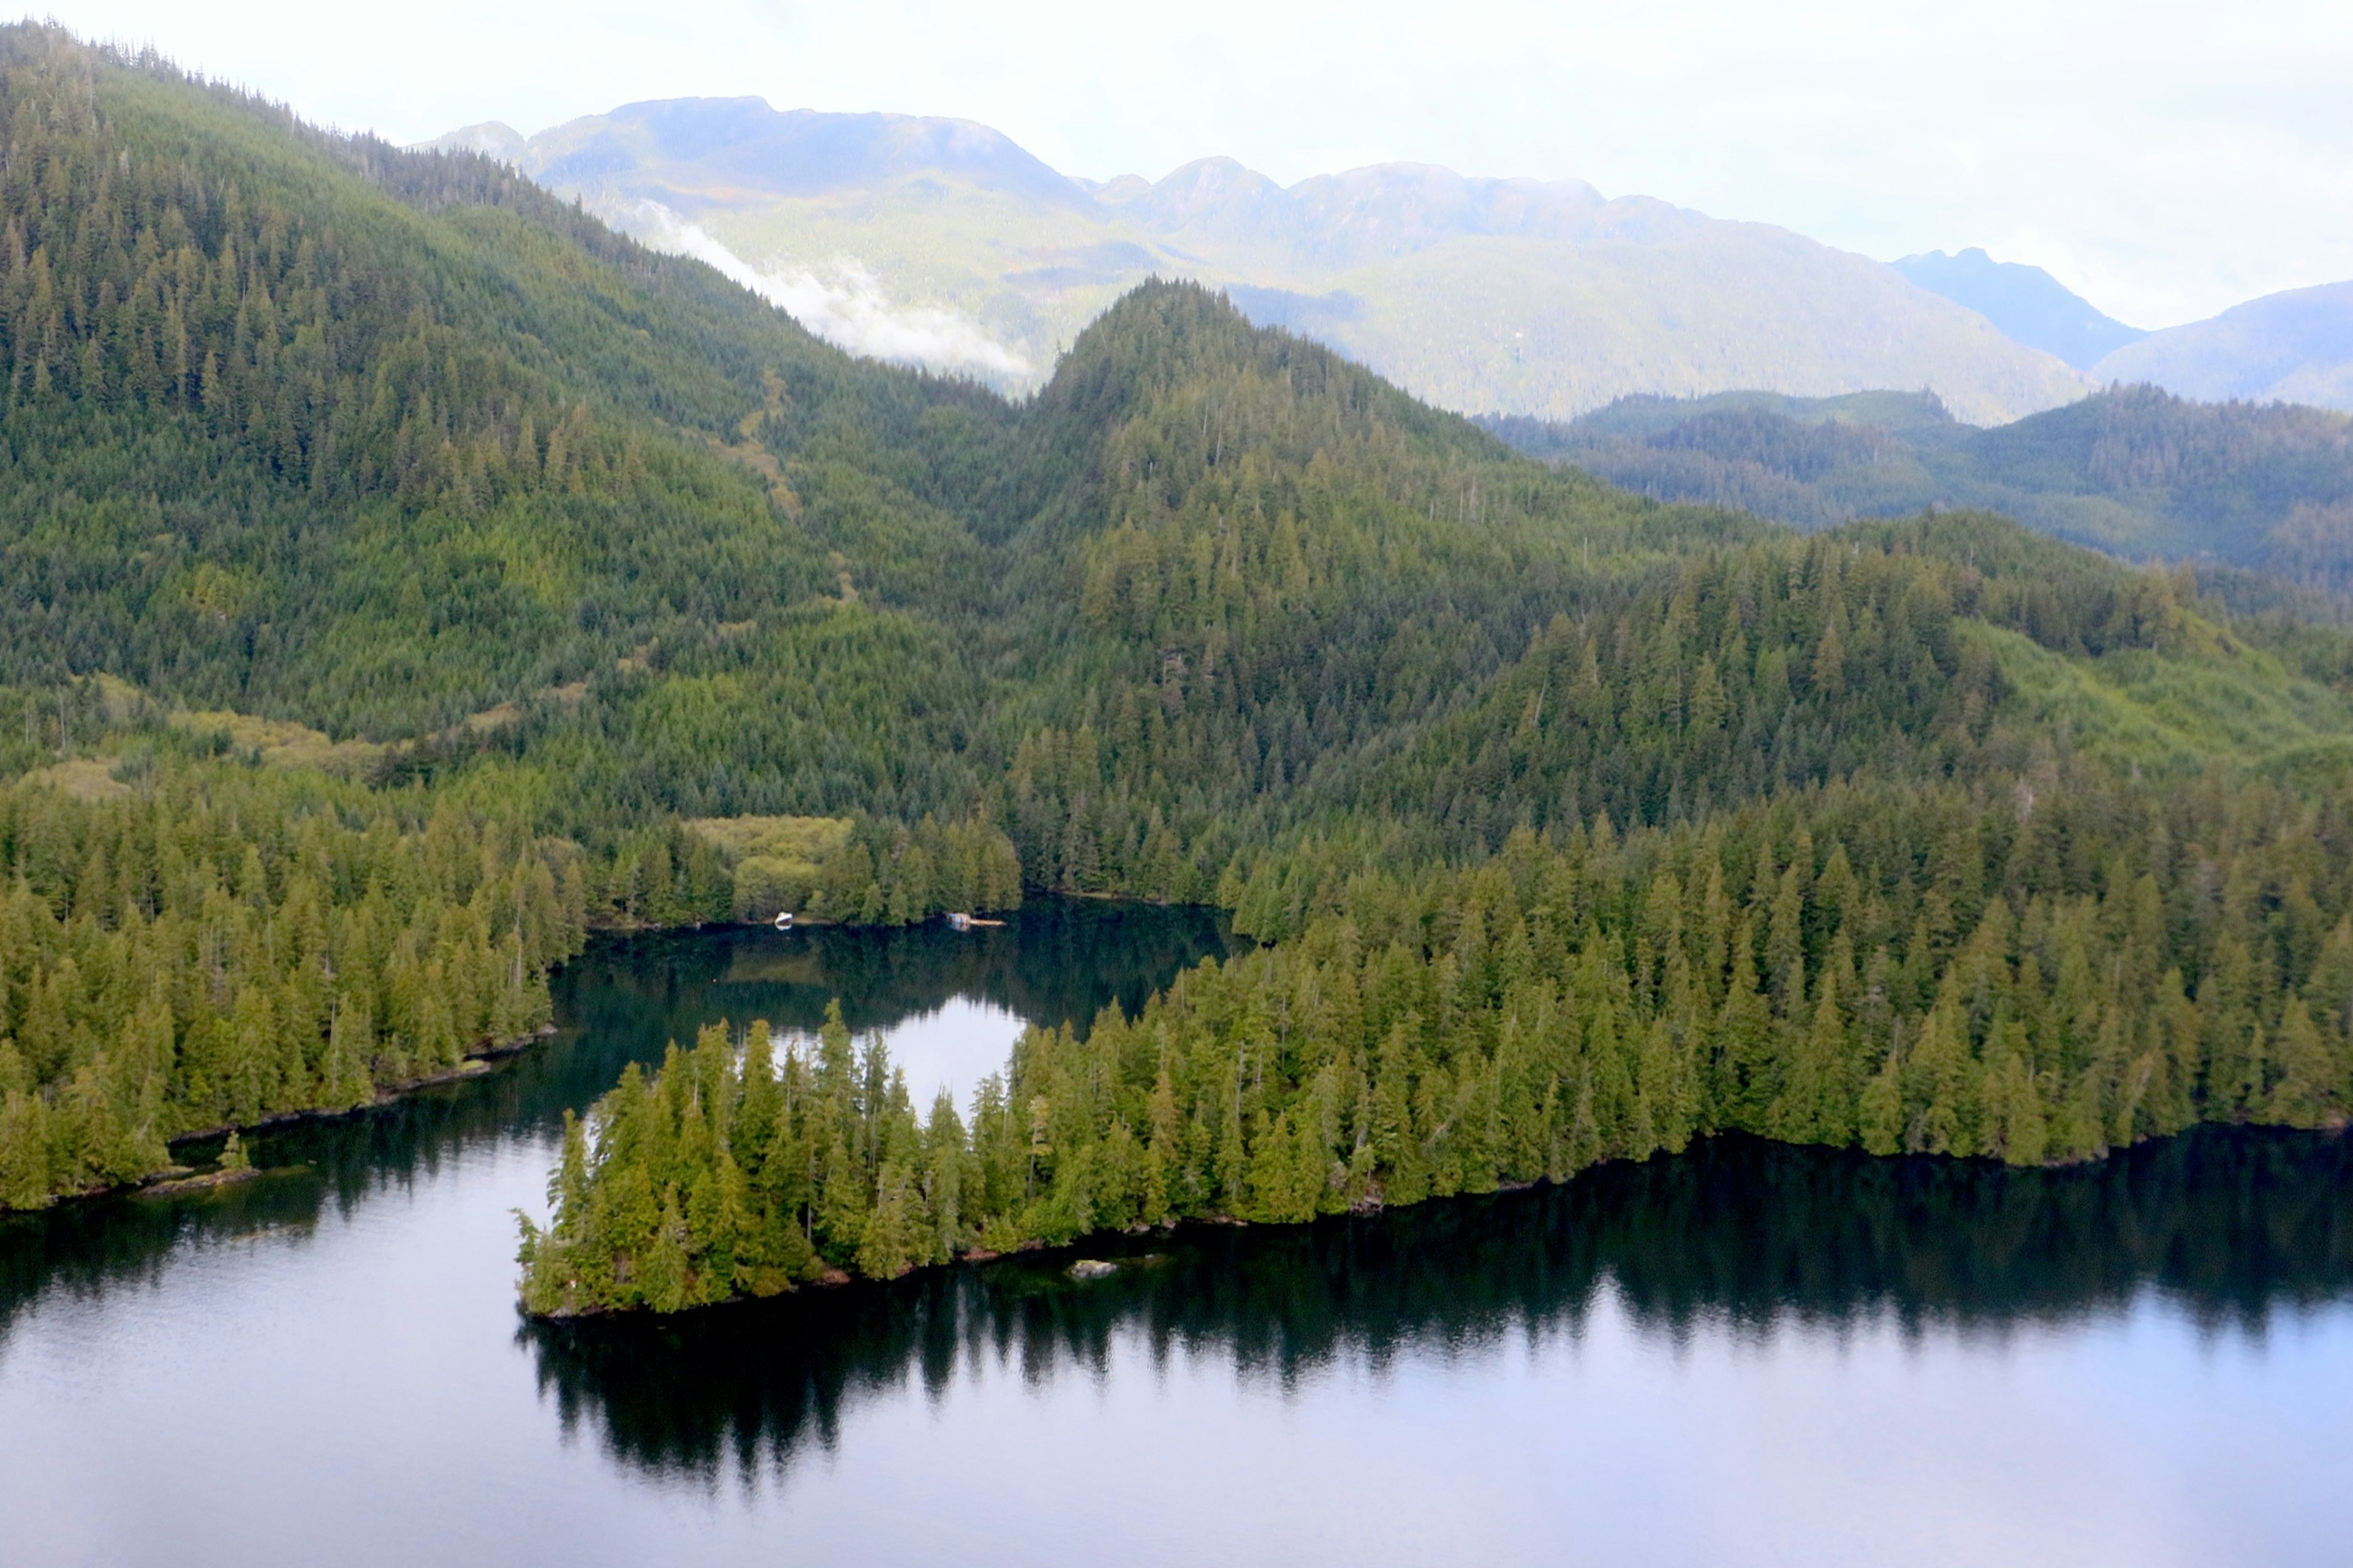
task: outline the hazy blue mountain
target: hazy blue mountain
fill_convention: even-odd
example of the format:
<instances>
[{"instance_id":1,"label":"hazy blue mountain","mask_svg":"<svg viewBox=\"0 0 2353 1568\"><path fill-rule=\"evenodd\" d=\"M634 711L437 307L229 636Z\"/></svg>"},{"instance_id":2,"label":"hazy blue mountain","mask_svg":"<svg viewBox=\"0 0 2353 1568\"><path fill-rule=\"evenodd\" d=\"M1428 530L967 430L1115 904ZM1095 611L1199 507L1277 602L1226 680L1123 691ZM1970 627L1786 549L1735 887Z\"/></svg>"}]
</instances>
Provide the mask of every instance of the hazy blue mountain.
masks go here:
<instances>
[{"instance_id":1,"label":"hazy blue mountain","mask_svg":"<svg viewBox=\"0 0 2353 1568\"><path fill-rule=\"evenodd\" d=\"M1983 248L1970 247L1951 256L1941 250L1903 258L1892 265L1915 285L1978 312L2015 341L2052 354L2076 368L2087 370L2106 355L2149 334L2108 317L2039 267L1993 260Z\"/></svg>"},{"instance_id":2,"label":"hazy blue mountain","mask_svg":"<svg viewBox=\"0 0 2353 1568\"><path fill-rule=\"evenodd\" d=\"M2353 280L2265 295L2205 321L2159 331L2105 357L2093 369L2103 381L2148 382L2187 397L2209 400L2285 401L2353 411Z\"/></svg>"},{"instance_id":3,"label":"hazy blue mountain","mask_svg":"<svg viewBox=\"0 0 2353 1568\"><path fill-rule=\"evenodd\" d=\"M472 126L439 144L495 155L649 243L710 261L833 341L863 353L970 374L1016 393L1041 384L1062 349L1121 293L1149 276L1191 278L1227 290L1254 321L1314 337L1440 405L1566 418L1632 393L1696 395L1749 385L1826 396L1891 385L1932 387L1962 419L1992 423L2079 397L2090 384L2059 360L2010 340L1981 315L1911 284L1893 268L1767 226L1724 222L1645 196L1608 197L1581 182L1472 178L1428 164L1382 164L1282 185L1229 158L1199 159L1155 182L1131 175L1101 184L1061 176L998 132L963 121L774 110L756 98L639 102L521 139L502 126Z\"/></svg>"}]
</instances>

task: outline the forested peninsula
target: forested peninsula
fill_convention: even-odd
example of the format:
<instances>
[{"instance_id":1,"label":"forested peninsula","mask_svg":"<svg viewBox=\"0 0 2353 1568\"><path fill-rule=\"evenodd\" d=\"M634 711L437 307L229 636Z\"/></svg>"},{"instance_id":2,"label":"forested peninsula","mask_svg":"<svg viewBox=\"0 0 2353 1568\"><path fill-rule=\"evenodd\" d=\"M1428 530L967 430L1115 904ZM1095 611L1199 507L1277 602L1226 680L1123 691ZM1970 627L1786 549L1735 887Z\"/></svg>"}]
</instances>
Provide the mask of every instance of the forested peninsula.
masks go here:
<instances>
[{"instance_id":1,"label":"forested peninsula","mask_svg":"<svg viewBox=\"0 0 2353 1568\"><path fill-rule=\"evenodd\" d=\"M570 1137L551 1226L526 1238L525 1302L538 1311L680 1306L1177 1216L1277 1220L1547 1178L1734 1128L1784 1139L2047 1163L2211 1120L2331 1123L2353 1094L2353 638L2324 626L2229 612L2182 574L2126 565L1977 513L1799 533L1722 508L1659 503L1540 463L1191 284L1147 284L1088 329L1029 401L847 356L698 262L650 253L488 160L338 136L162 63L24 26L0 36L0 1204L23 1208L161 1169L174 1135L360 1104L543 1025L546 973L597 931L774 916L899 925L1048 890L1223 904L1260 949L1188 974L1141 1012L1032 1032L975 1104L915 1110L871 1041L774 1059L762 1027L720 1032L620 1087Z\"/></svg>"},{"instance_id":2,"label":"forested peninsula","mask_svg":"<svg viewBox=\"0 0 2353 1568\"><path fill-rule=\"evenodd\" d=\"M2038 1163L2079 1161L2204 1120L2339 1126L2353 1077L2353 795L2204 773L2162 787L2098 761L2011 755L1978 629L1954 623L1951 568L1835 538L1696 563L1630 604L1617 626L1557 627L1501 688L1490 741L1519 742L1507 776L1622 767L1644 731L1694 792L1732 795L1747 752L1728 742L1778 707L1887 756L1916 745L1951 765L1909 778L1862 768L1619 834L1608 811L1543 833L1523 825L1469 868L1397 876L1342 840L1269 857L1230 890L1240 924L1282 940L1188 974L1131 1019L1109 1009L1086 1029L1030 1029L964 1115L944 1098L919 1121L877 1037L857 1051L837 1021L813 1054L773 1061L765 1025L712 1029L649 1079L635 1070L567 1138L549 1228L524 1227L522 1302L536 1314L697 1305L853 1272L886 1279L914 1266L1182 1218L1282 1222L1568 1176L1602 1160L1644 1158L1726 1129L1791 1142ZM1848 675L1905 694L1881 727L1846 702ZM2158 596L2132 608L2138 637L2194 633ZM2100 635L2045 600L2042 635ZM1810 700L1791 696L1785 668L1799 647ZM2126 607L2092 598L2112 637ZM1548 744L1536 727L1546 700L1559 710ZM1615 640L1617 679L1596 657Z\"/></svg>"}]
</instances>

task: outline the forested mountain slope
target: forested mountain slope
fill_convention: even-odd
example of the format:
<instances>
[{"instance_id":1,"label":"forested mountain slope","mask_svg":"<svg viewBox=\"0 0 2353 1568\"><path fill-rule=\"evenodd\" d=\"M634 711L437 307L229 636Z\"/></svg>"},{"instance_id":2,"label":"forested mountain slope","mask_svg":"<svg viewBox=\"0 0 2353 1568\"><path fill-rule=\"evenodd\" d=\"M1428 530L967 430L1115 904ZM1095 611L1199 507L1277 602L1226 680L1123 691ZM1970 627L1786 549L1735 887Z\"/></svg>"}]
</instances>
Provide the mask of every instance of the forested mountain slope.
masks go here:
<instances>
[{"instance_id":1,"label":"forested mountain slope","mask_svg":"<svg viewBox=\"0 0 2353 1568\"><path fill-rule=\"evenodd\" d=\"M348 1105L535 1025L544 972L590 918L662 921L726 912L730 887L712 851L586 765L672 644L744 647L803 696L769 718L764 776L857 808L897 790L970 809L976 792L949 740L976 712L978 688L939 621L860 593L841 542L932 527L932 502L1008 411L968 389L857 364L701 267L647 253L484 160L425 158L311 131L269 106L28 26L0 33L0 105L10 136L1 178L0 692L10 773L0 837L14 880L0 960L0 1194L16 1203L150 1169L170 1133L309 1107ZM880 826L835 904L906 918L965 894L979 860L883 898L872 854L964 844L946 829ZM552 727L545 767L492 753ZM418 789L454 761L463 786Z\"/></svg>"},{"instance_id":2,"label":"forested mountain slope","mask_svg":"<svg viewBox=\"0 0 2353 1568\"><path fill-rule=\"evenodd\" d=\"M953 438L906 439L923 418L1001 419L1002 406L953 387L854 364L702 268L643 251L480 159L422 158L312 132L266 106L91 56L58 35L18 29L8 34L1 82L11 126L0 262L5 297L6 611L0 620L0 675L20 681L99 667L205 706L246 708L381 738L430 731L492 703L591 676L646 642L833 590L835 573L816 538L871 495L924 489L923 457L955 461ZM752 434L766 458L735 462L723 447Z\"/></svg>"},{"instance_id":3,"label":"forested mountain slope","mask_svg":"<svg viewBox=\"0 0 2353 1568\"><path fill-rule=\"evenodd\" d=\"M1031 490L1000 509L1015 622L1031 628L1004 702L1021 727L1006 808L1025 862L1046 882L1129 887L1164 823L1183 862L1166 892L1206 892L1234 847L1459 705L1513 658L1548 620L1677 552L1753 529L1746 519L1650 506L1583 479L1527 465L1459 419L1432 412L1323 347L1249 328L1220 299L1181 284L1138 291L1093 327L1024 417L1019 468Z\"/></svg>"},{"instance_id":4,"label":"forested mountain slope","mask_svg":"<svg viewBox=\"0 0 2353 1568\"><path fill-rule=\"evenodd\" d=\"M1571 464L1652 496L1739 507L1807 529L1862 517L1903 516L1934 506L1997 510L2043 531L2131 557L2217 562L2263 571L2312 588L2342 593L2353 580L2353 416L2297 405L2190 402L2147 385L2121 387L2005 426L1979 430L1956 422L1933 396L1886 393L1813 401L1751 392L1695 400L1629 399L1567 425L1491 418L1486 426L1534 456Z\"/></svg>"},{"instance_id":5,"label":"forested mountain slope","mask_svg":"<svg viewBox=\"0 0 2353 1568\"><path fill-rule=\"evenodd\" d=\"M2217 991L2155 1121L2116 1118L2147 1049L2079 1051L2082 1018L2027 1050L1990 1002L1946 1029L1970 1105L1898 1141L2028 1158L2208 1114L2321 1120L2344 1104L2344 1006L2318 957L2346 911L2334 856L2353 646L2330 632L2237 624L2184 585L1974 516L1857 527L1808 540L1725 508L1662 504L1541 463L1192 284L1148 284L1103 314L1028 403L844 356L705 267L649 253L480 157L410 153L312 132L266 106L36 27L0 34L7 310L0 312L0 552L12 614L0 637L0 1197L14 1205L141 1174L175 1133L364 1100L536 1026L544 972L596 927L801 913L878 923L1008 903L1025 887L1225 902L1277 955L1168 999L1167 1114L1155 1034L1126 1037L1116 1076L1029 1081L1062 1047L1029 1047L1013 1089L1074 1123L1053 1144L1148 1208L1140 1160L1158 1140L1173 1212L1275 1215L1419 1191L1349 1087L1404 1104L1420 1160L1502 1069L1515 975L1585 1020L1601 986L1632 985L1606 1037L1658 1042L1695 1086L1662 1127L1861 1137L1856 1095L1969 963L2022 972L2060 906L2155 892L2162 908L2111 1011L2132 1042ZM1116 1215L1050 1163L995 1195L957 1221L913 1170L915 1121L839 1079L839 1127L800 1125L767 1214L836 1261L904 1262L919 1208L934 1243L1071 1232ZM1647 1149L1633 1107L1585 1034L1552 1036L1523 1087L1546 1109L1472 1184ZM1656 921L1709 888L1714 866L1746 921L1692 907L1692 991L1669 984ZM790 1279L807 1254L680 1274L717 1293ZM2101 1131L2037 1145L2022 1128L2090 1095ZM1518 900L1468 949L1462 899L1500 912L1499 854ZM1342 1166L1368 1146L1361 1176L1314 1185L1308 1126ZM1234 1047L1251 1064L1247 1103L1212 1092ZM1720 1026L1743 1053L1735 1080L1700 1064ZM974 1152L952 1113L925 1147Z\"/></svg>"}]
</instances>

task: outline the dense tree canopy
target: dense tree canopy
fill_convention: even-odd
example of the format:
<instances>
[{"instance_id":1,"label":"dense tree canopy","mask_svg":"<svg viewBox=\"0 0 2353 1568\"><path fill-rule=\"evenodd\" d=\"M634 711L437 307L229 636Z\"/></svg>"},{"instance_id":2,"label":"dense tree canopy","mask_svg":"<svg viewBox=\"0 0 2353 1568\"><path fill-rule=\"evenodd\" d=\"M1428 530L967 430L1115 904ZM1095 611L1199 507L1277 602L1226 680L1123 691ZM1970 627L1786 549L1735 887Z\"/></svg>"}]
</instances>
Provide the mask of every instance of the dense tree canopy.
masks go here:
<instances>
[{"instance_id":1,"label":"dense tree canopy","mask_svg":"<svg viewBox=\"0 0 2353 1568\"><path fill-rule=\"evenodd\" d=\"M2180 558L2253 568L2286 579L2342 619L2353 587L2353 418L2341 412L2280 403L2194 403L2147 385L2117 386L2008 425L1982 430L1955 421L1933 394L1872 393L1811 399L1743 391L1694 399L1631 396L1568 424L1494 416L1481 422L1532 456L1576 465L1648 495L1743 508L1803 528L1834 526L1859 517L1905 516L1935 505L1996 509L2046 532L2137 558Z\"/></svg>"},{"instance_id":2,"label":"dense tree canopy","mask_svg":"<svg viewBox=\"0 0 2353 1568\"><path fill-rule=\"evenodd\" d=\"M1971 513L1796 535L1737 511L1647 500L1537 462L1190 284L1148 284L1097 321L1029 404L839 353L702 266L647 252L492 163L329 135L261 101L35 26L0 33L0 1202L21 1205L159 1168L173 1135L364 1101L538 1026L545 973L594 930L773 915L890 923L1014 904L1028 888L1225 903L1268 948L1189 976L1135 1016L1032 1034L976 1104L915 1113L879 1051L836 1030L805 1060L722 1033L622 1088L575 1136L526 1288L537 1306L674 1305L1176 1215L1275 1218L1555 1176L1725 1128L1879 1149L2066 1160L2206 1117L2316 1123L2345 1111L2353 945L2340 845L2353 642L2326 628L2235 617L2182 575L2129 567ZM1728 416L1675 443L1826 474L1874 461L1874 437ZM2204 467L2111 443L2084 459L2172 482Z\"/></svg>"},{"instance_id":3,"label":"dense tree canopy","mask_svg":"<svg viewBox=\"0 0 2353 1568\"><path fill-rule=\"evenodd\" d=\"M857 1048L837 1017L812 1055L774 1063L764 1023L739 1042L721 1025L649 1079L635 1072L567 1140L551 1229L526 1231L524 1302L537 1312L682 1305L778 1290L836 1268L883 1278L975 1248L1070 1241L1092 1230L1219 1215L1269 1222L1568 1176L1598 1162L1681 1151L1694 1136L1735 1128L1785 1141L2036 1163L2080 1160L2208 1118L2315 1126L2341 1115L2353 1078L2353 795L2226 788L2215 778L2155 795L2094 768L2018 784L1998 797L1958 785L1829 784L1686 824L1618 837L1605 816L1549 843L1525 830L1473 868L1432 878L1360 877L1293 941L1193 972L1131 1019L1109 1010L1086 1030L1031 1029L964 1115L944 1098L920 1121L878 1037ZM1264 922L1280 887L1250 887L1240 913Z\"/></svg>"}]
</instances>

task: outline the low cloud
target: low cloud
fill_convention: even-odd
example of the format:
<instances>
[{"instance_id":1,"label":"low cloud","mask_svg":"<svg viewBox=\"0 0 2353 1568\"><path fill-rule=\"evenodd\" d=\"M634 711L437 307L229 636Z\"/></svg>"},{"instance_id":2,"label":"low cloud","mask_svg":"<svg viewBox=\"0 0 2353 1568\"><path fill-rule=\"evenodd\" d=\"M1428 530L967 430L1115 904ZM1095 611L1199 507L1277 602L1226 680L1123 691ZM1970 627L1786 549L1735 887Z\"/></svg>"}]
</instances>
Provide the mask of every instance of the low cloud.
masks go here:
<instances>
[{"instance_id":1,"label":"low cloud","mask_svg":"<svg viewBox=\"0 0 2353 1568\"><path fill-rule=\"evenodd\" d=\"M659 203L642 199L609 215L639 238L659 249L697 258L797 318L808 331L850 352L887 361L974 374L991 380L1027 378L1032 371L1028 361L988 335L976 322L955 311L936 307L892 304L871 273L852 258L839 258L823 272L756 268L708 231Z\"/></svg>"}]
</instances>

